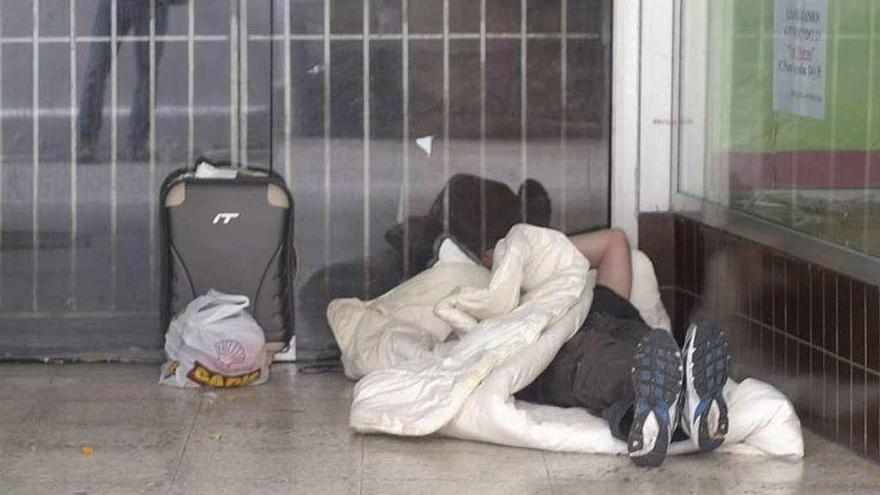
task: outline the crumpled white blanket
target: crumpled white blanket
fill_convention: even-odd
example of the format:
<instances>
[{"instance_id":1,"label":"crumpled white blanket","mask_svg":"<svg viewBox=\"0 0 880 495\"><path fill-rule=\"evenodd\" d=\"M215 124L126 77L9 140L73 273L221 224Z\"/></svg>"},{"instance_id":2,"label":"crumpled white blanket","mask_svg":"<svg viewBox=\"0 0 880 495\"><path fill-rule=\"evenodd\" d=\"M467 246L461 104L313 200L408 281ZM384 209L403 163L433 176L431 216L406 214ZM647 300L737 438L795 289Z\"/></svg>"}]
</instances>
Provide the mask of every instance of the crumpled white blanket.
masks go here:
<instances>
[{"instance_id":1,"label":"crumpled white blanket","mask_svg":"<svg viewBox=\"0 0 880 495\"><path fill-rule=\"evenodd\" d=\"M448 240L442 246L438 263L375 300L339 299L330 303L327 318L340 346L346 375L357 380L349 423L357 431L413 436L435 434L513 446L559 451L617 454L627 453L626 443L613 437L606 421L578 408L561 408L516 401L512 395L529 384L546 368L564 342L572 336L585 320L592 298L596 272L565 236L552 230L522 224L514 227L496 247L492 272L473 262ZM730 414L729 432L720 451L800 458L804 454L800 423L790 402L773 386L751 378L737 384L729 379L724 391ZM633 251L633 303L649 325L669 329L669 318L662 305L652 264L641 252ZM695 451L692 442L672 443L669 453L677 454Z\"/></svg>"}]
</instances>

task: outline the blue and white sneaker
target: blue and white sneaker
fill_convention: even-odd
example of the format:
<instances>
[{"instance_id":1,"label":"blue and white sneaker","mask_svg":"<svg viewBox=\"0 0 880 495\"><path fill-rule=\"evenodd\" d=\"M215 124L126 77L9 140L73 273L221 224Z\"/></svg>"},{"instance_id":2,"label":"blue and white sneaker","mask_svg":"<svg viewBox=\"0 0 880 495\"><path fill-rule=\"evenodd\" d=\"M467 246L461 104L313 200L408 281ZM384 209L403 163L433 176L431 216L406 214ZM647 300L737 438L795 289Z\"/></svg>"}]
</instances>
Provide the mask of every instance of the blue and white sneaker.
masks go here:
<instances>
[{"instance_id":1,"label":"blue and white sneaker","mask_svg":"<svg viewBox=\"0 0 880 495\"><path fill-rule=\"evenodd\" d=\"M633 421L628 437L628 449L630 458L637 466L652 467L660 466L665 458L672 433L677 426L682 387L683 366L680 351L671 334L661 329L653 329L643 337L637 346L631 371L632 382L635 395L634 400Z\"/></svg>"},{"instance_id":2,"label":"blue and white sneaker","mask_svg":"<svg viewBox=\"0 0 880 495\"><path fill-rule=\"evenodd\" d=\"M690 436L695 445L702 451L711 451L721 445L728 431L728 409L723 396L723 389L727 380L730 359L727 341L717 322L703 320L692 323L688 330L683 350L685 366L685 403L682 427Z\"/></svg>"}]
</instances>

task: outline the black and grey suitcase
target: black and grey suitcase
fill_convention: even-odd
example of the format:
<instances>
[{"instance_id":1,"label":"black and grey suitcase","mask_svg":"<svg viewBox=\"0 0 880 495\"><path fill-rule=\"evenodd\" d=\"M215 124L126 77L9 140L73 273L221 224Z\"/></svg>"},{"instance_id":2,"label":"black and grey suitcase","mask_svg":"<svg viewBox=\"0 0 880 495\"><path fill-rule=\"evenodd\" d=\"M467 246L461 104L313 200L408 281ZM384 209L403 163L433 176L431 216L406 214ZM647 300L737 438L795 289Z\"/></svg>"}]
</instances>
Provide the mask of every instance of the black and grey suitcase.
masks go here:
<instances>
[{"instance_id":1,"label":"black and grey suitcase","mask_svg":"<svg viewBox=\"0 0 880 495\"><path fill-rule=\"evenodd\" d=\"M296 267L296 258L292 243L294 207L293 199L282 177L273 171L246 167L234 167L227 163L211 163L199 158L194 167L176 171L166 178L161 189L160 207L162 278L160 300L161 327L163 335L171 318L196 297L212 289L227 293L247 295L251 302L249 310L263 329L268 343L288 343L293 333L293 283ZM196 172L201 162L207 164Z\"/></svg>"}]
</instances>

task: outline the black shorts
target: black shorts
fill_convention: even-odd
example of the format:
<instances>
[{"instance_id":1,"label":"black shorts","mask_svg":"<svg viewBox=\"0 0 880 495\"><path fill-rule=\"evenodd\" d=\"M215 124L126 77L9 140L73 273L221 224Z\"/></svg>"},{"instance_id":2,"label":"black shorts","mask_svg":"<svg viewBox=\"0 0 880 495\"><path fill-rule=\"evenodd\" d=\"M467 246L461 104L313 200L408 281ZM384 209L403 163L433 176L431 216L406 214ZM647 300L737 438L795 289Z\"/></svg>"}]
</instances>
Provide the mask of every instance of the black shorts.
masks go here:
<instances>
[{"instance_id":1,"label":"black shorts","mask_svg":"<svg viewBox=\"0 0 880 495\"><path fill-rule=\"evenodd\" d=\"M634 352L639 342L650 329L630 302L604 286L596 286L590 310L584 323L574 336L564 344L546 370L530 385L515 395L518 400L564 407L582 407L591 413L607 420L615 437L625 439L628 433L634 394L631 379L631 369Z\"/></svg>"}]
</instances>

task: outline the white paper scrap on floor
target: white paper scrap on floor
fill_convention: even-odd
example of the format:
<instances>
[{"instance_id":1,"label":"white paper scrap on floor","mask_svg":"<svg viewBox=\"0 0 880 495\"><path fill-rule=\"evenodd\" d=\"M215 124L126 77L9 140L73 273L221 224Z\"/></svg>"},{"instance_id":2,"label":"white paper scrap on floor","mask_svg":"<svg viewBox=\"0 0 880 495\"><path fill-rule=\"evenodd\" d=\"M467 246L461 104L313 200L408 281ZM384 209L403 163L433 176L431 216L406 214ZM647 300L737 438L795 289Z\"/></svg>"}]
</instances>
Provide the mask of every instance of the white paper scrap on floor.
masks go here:
<instances>
[{"instance_id":1,"label":"white paper scrap on floor","mask_svg":"<svg viewBox=\"0 0 880 495\"><path fill-rule=\"evenodd\" d=\"M438 263L375 300L339 299L330 304L327 318L340 346L347 377L360 380L355 389L349 424L357 431L413 436L434 434L512 446L568 452L627 454L627 444L613 437L606 421L580 408L562 408L516 401L512 395L527 386L546 368L561 347L585 321L592 299L596 272L562 233L522 224L515 226L496 248L493 272L475 263L447 240L440 252ZM723 392L729 408L730 427L720 451L799 458L804 455L800 423L790 402L774 386L749 378L739 384L729 379ZM649 326L669 329L669 318L662 306L653 266L644 254L634 250L632 302ZM691 441L670 444L669 454L689 453L697 449Z\"/></svg>"}]
</instances>

